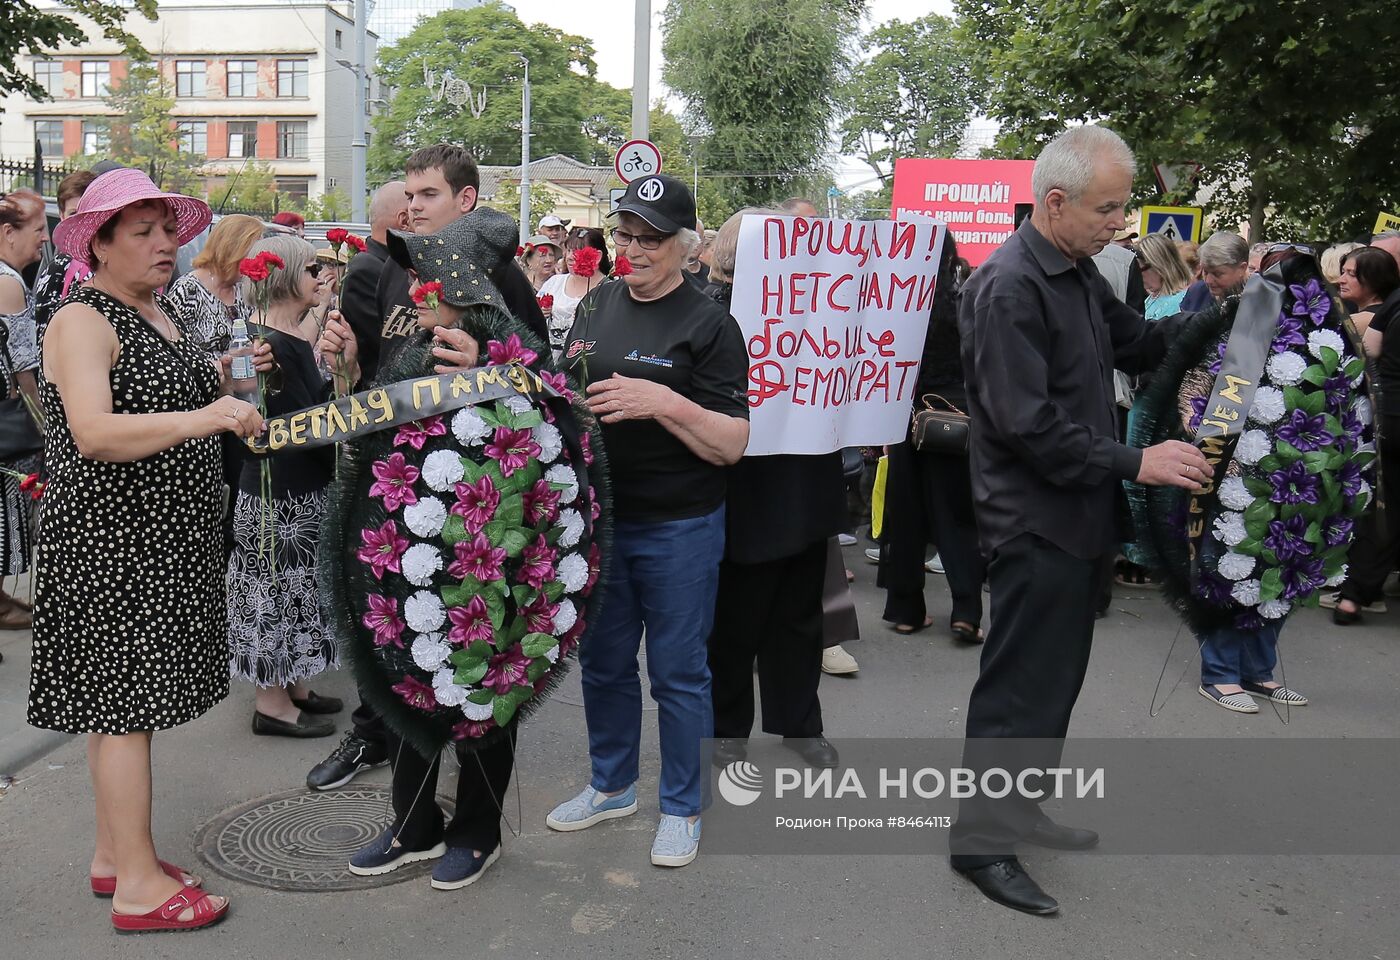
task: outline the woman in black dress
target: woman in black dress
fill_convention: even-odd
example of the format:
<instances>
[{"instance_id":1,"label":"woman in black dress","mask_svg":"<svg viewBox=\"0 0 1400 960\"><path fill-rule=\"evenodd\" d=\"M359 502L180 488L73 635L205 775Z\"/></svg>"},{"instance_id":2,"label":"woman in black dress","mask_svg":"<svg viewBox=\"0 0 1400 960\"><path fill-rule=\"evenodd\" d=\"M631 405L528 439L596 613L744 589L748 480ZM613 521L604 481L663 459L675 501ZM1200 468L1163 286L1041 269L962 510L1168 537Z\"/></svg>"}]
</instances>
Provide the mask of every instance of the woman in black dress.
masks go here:
<instances>
[{"instance_id":1,"label":"woman in black dress","mask_svg":"<svg viewBox=\"0 0 1400 960\"><path fill-rule=\"evenodd\" d=\"M333 470L334 446L308 451L283 450L266 461L249 458L243 462L233 512L232 550L227 569L227 623L230 675L257 684L252 730L257 735L304 737L330 736L336 727L325 715L342 709L339 699L316 696L306 682L338 663L336 646L319 610L315 564L326 492ZM269 342L279 370L265 379L263 403L267 415L293 412L329 397L330 387L319 371L301 320L318 299L321 267L309 242L296 237L283 236L259 241L248 254L252 258L265 251L278 256L286 266L272 271L267 281L269 300L266 310L256 312L249 325L249 336ZM250 282L244 279L241 300L250 303L257 301ZM263 491L264 469L269 473L270 489Z\"/></svg>"},{"instance_id":2,"label":"woman in black dress","mask_svg":"<svg viewBox=\"0 0 1400 960\"><path fill-rule=\"evenodd\" d=\"M157 859L152 838L151 734L195 719L223 699L228 690L220 522L219 434L253 435L263 424L255 406L221 393L220 369L186 337L169 301L155 294L171 280L177 248L208 225L211 211L202 201L160 192L140 171L121 169L99 176L84 195L78 213L54 231L58 248L94 268L93 278L56 313L45 336L43 399L48 418L45 459L49 473L36 560L34 641L28 719L34 726L89 735L89 760L97 802L97 843L90 874L93 893L113 897L112 923L123 931L186 929L217 923L226 914L227 900L206 895L193 876Z\"/></svg>"}]
</instances>

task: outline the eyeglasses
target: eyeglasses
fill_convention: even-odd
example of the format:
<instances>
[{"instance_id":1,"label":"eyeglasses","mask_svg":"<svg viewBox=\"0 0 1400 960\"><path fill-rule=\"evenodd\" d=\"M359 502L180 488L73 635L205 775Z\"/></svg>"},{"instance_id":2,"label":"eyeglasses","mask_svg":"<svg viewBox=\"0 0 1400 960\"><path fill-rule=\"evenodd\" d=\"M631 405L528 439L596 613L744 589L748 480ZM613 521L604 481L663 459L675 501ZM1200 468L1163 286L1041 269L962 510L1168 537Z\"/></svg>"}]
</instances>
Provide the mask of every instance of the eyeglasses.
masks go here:
<instances>
[{"instance_id":1,"label":"eyeglasses","mask_svg":"<svg viewBox=\"0 0 1400 960\"><path fill-rule=\"evenodd\" d=\"M319 277L322 267L319 263L312 262L307 264L305 268L311 275L314 278Z\"/></svg>"},{"instance_id":2,"label":"eyeglasses","mask_svg":"<svg viewBox=\"0 0 1400 960\"><path fill-rule=\"evenodd\" d=\"M669 235L653 234L634 234L619 228L614 228L610 233L615 245L619 248L627 247L635 241L644 250L657 250L662 242L669 238Z\"/></svg>"}]
</instances>

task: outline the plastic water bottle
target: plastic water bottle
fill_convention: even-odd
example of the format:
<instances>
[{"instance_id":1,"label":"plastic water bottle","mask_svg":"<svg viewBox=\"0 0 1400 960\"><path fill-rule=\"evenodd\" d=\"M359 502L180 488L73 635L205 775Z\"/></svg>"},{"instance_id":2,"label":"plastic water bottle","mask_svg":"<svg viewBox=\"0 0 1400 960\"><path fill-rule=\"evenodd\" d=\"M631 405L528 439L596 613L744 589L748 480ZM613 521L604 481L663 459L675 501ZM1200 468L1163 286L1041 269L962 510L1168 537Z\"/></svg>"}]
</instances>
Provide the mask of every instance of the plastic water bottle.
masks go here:
<instances>
[{"instance_id":1,"label":"plastic water bottle","mask_svg":"<svg viewBox=\"0 0 1400 960\"><path fill-rule=\"evenodd\" d=\"M249 335L246 323L243 319L234 319L232 326L231 337L225 355L231 358L230 373L234 394L242 399L255 403L257 396L257 375L253 360L254 347Z\"/></svg>"}]
</instances>

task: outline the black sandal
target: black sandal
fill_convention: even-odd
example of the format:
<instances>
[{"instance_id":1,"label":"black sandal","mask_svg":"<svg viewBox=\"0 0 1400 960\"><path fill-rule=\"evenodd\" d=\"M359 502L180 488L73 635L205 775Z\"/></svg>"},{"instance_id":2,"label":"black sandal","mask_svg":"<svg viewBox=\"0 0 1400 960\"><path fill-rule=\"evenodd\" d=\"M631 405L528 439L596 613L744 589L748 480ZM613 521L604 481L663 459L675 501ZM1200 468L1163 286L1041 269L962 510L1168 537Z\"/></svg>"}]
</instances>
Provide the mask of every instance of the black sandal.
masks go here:
<instances>
[{"instance_id":1,"label":"black sandal","mask_svg":"<svg viewBox=\"0 0 1400 960\"><path fill-rule=\"evenodd\" d=\"M931 616L927 616L921 626L902 624L894 624L893 628L896 633L906 636L910 635L921 630L927 629L933 625L933 619Z\"/></svg>"},{"instance_id":2,"label":"black sandal","mask_svg":"<svg viewBox=\"0 0 1400 960\"><path fill-rule=\"evenodd\" d=\"M950 628L953 638L958 641L968 644L980 644L985 642L985 638L981 629L977 626L964 621L957 621L952 624Z\"/></svg>"}]
</instances>

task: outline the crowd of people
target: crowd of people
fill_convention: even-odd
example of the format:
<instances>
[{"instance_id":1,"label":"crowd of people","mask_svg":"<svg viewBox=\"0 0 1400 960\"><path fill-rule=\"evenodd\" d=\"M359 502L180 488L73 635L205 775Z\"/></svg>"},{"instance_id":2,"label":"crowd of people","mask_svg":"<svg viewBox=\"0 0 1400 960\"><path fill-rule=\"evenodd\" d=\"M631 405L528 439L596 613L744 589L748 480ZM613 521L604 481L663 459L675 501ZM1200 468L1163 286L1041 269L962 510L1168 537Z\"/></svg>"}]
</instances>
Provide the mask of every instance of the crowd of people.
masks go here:
<instances>
[{"instance_id":1,"label":"crowd of people","mask_svg":"<svg viewBox=\"0 0 1400 960\"><path fill-rule=\"evenodd\" d=\"M681 868L700 851L708 737L717 765L744 759L755 719L812 766L837 767L818 697L822 673L854 674L852 608L838 539L848 530L849 456L748 456L747 350L730 310L740 223L747 214L816 216L807 201L742 210L707 234L685 183L660 174L632 182L603 229L546 216L523 246L509 216L477 206L478 168L464 148L442 143L419 150L372 198L366 242L317 251L295 224L213 216L204 202L159 190L138 170L73 174L60 185L56 254L31 291L23 278L48 241L43 198L22 190L0 199L0 379L14 414L42 422L43 444L0 441L0 557L9 576L35 562L33 606L0 590L0 629L34 629L29 722L86 735L97 817L90 881L120 931L196 929L222 920L230 904L153 848L151 736L199 717L229 694L231 677L250 683L253 734L328 737L345 705L311 686L344 658L344 629L391 649L405 626L395 601L376 594L366 615L347 619L323 594L329 502L365 478L383 525L347 549L374 574L346 581L361 601L389 573L427 584L449 560L452 582L484 584L496 549L483 535L411 570L393 513L420 534L433 492L455 488L462 522L494 491L462 473L476 420L433 416L402 427L393 444L446 443L450 460L386 466L356 444L249 454L267 420L372 387L513 360L577 401L570 414L502 423L491 455L519 470L562 434L580 453L575 480L607 534L606 553L588 560L585 594L598 579L602 611L570 621L540 588L535 614L578 648L588 739L589 780L545 818L551 830L575 831L637 813L641 736L640 644L659 711L659 811L650 862ZM1301 707L1308 699L1272 679L1279 633L1289 608L1322 590L1338 625L1377 610L1400 540L1365 503L1361 473L1341 475L1347 513L1319 533L1351 556L1343 575L1323 577L1322 559L1284 599L1265 599L1244 572L1243 481L1198 443L1216 372L1239 361L1228 335L1266 288L1308 319L1332 353L1327 408L1354 441L1337 461L1374 449L1383 469L1400 466L1394 443L1400 330L1400 233L1319 251L1301 244L1256 245L1223 230L1197 246L1129 235L1124 217L1135 165L1129 147L1104 127L1079 127L1051 141L1035 164L1035 213L976 271L945 240L917 383L919 401L970 419L966 448L926 445L913 436L888 446L877 562L886 622L900 635L933 627L925 577L942 571L951 595L947 634L982 657L967 717L969 764L1000 738L1062 741L1087 668L1094 624L1113 585L1171 588L1182 577L1161 534L1183 496L1218 498L1207 573L1189 572L1178 603L1201 642L1201 694L1224 709L1257 713L1255 698ZM389 705L364 678L385 661L356 662L361 695L340 744L306 776L311 790L334 790L369 768L392 763L393 824L349 861L350 872L371 876L430 859L438 890L473 884L501 854L500 808L515 765L520 718L465 702L450 745L461 759L454 815L446 822L434 799L440 760L402 711L446 704L454 682L436 620L417 606L411 660L440 670L428 692L404 680ZM953 866L996 902L1041 915L1059 908L1015 859L1018 842L1082 850L1098 839L1014 800L966 804L952 833ZM521 510L555 518L567 479L532 488ZM190 271L173 280L178 249L208 231ZM501 647L480 671L523 682ZM452 638L491 625L452 610ZM1293 514L1284 514L1266 552L1283 554ZM1376 431L1362 421L1365 383L1375 388ZM530 562L553 575L548 542L541 537ZM1295 330L1280 321L1274 353L1288 353ZM1351 343L1372 376L1350 376ZM529 590L509 601L523 618Z\"/></svg>"}]
</instances>

